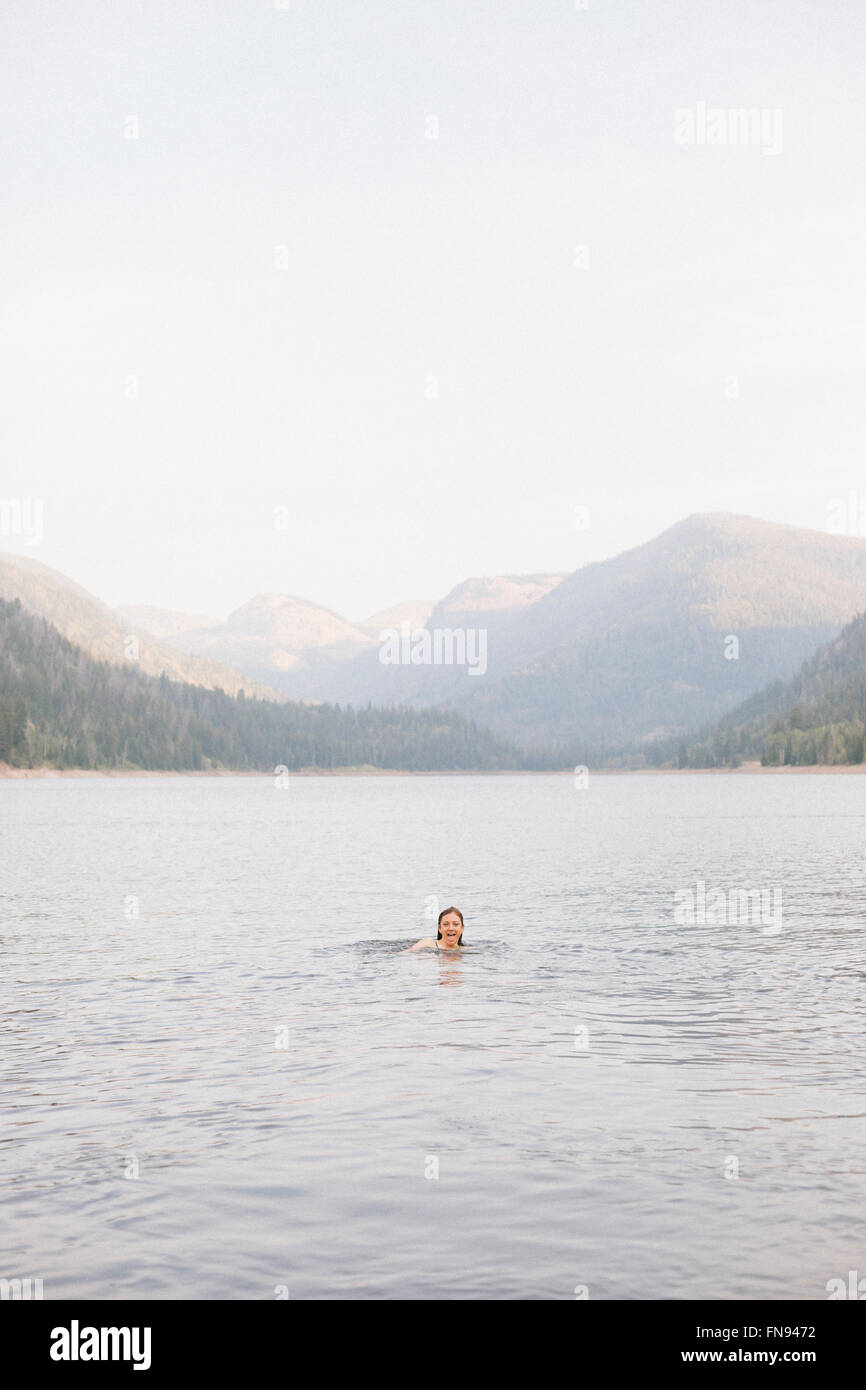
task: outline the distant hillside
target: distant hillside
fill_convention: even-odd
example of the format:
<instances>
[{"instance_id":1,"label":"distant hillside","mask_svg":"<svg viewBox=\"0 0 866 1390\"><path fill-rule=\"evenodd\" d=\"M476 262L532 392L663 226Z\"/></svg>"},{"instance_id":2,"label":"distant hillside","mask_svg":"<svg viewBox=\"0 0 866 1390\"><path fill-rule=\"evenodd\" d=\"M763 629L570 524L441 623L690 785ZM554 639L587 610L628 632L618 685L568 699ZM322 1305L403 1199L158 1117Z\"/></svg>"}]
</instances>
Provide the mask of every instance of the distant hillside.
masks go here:
<instances>
[{"instance_id":1,"label":"distant hillside","mask_svg":"<svg viewBox=\"0 0 866 1390\"><path fill-rule=\"evenodd\" d=\"M385 629L398 628L404 622L408 622L413 629L424 626L436 604L436 600L408 600L374 614L357 624L359 629L373 638L378 642L380 632Z\"/></svg>"},{"instance_id":2,"label":"distant hillside","mask_svg":"<svg viewBox=\"0 0 866 1390\"><path fill-rule=\"evenodd\" d=\"M412 601L397 605L356 626L322 606L295 597L277 594L260 595L231 614L225 624L200 632L186 631L168 639L175 649L211 657L235 668L254 679L274 686L292 697L357 703L436 704L436 688L430 689L430 676L417 668L403 674L398 691L379 663L379 633L386 628L399 630L405 621L412 630L424 626L452 627L482 624L490 630L549 591L562 580L562 575L528 575L474 579L463 582L436 604Z\"/></svg>"},{"instance_id":3,"label":"distant hillside","mask_svg":"<svg viewBox=\"0 0 866 1390\"><path fill-rule=\"evenodd\" d=\"M452 626L495 622L500 618L511 618L550 593L567 577L563 573L511 575L471 578L457 585L434 607L429 620L429 626Z\"/></svg>"},{"instance_id":4,"label":"distant hillside","mask_svg":"<svg viewBox=\"0 0 866 1390\"><path fill-rule=\"evenodd\" d=\"M19 602L0 601L0 761L15 766L192 770L224 769L274 771L276 767L325 769L366 765L393 770L502 770L526 765L512 749L454 714L433 711L355 710L238 698L95 661L42 619L26 611Z\"/></svg>"},{"instance_id":5,"label":"distant hillside","mask_svg":"<svg viewBox=\"0 0 866 1390\"><path fill-rule=\"evenodd\" d=\"M279 594L258 595L217 626L141 642L143 669L235 692L238 688L339 705L451 709L524 752L530 760L555 749L564 762L620 765L658 757L662 748L675 756L711 734L723 716L776 681L786 682L866 606L866 540L726 514L698 514L678 523L652 540L606 561L586 565L565 577L553 573L473 578L457 586L433 608L426 621L427 632L471 634L476 653L483 638L483 660L433 659L420 648L388 661L376 633L306 600ZM102 604L34 561L15 561L13 593L99 657L122 651L123 623ZM397 605L386 628L412 622L408 609ZM24 595L35 572L48 592ZM9 582L5 560L0 566L0 597Z\"/></svg>"},{"instance_id":6,"label":"distant hillside","mask_svg":"<svg viewBox=\"0 0 866 1390\"><path fill-rule=\"evenodd\" d=\"M162 641L190 632L219 625L220 620L202 615L193 615L143 604L119 606L114 610L129 631L143 633Z\"/></svg>"},{"instance_id":7,"label":"distant hillside","mask_svg":"<svg viewBox=\"0 0 866 1390\"><path fill-rule=\"evenodd\" d=\"M168 640L175 649L216 660L239 670L257 681L275 686L287 694L300 698L327 698L331 674L336 667L355 656L359 650L375 646L375 639L330 610L297 597L272 593L258 595L232 613L224 624L199 631L185 632Z\"/></svg>"},{"instance_id":8,"label":"distant hillside","mask_svg":"<svg viewBox=\"0 0 866 1390\"><path fill-rule=\"evenodd\" d=\"M661 759L675 757L679 765L698 767L729 766L757 758L767 765L807 765L863 762L866 731L866 611L849 623L835 639L825 645L789 681L772 683L725 716L714 729L675 752L670 747L657 750Z\"/></svg>"},{"instance_id":9,"label":"distant hillside","mask_svg":"<svg viewBox=\"0 0 866 1390\"><path fill-rule=\"evenodd\" d=\"M72 580L30 557L0 554L0 599L11 601L18 599L27 610L44 618L74 644L81 647L92 657L119 666L132 665L127 654L131 649L128 640L132 636L138 641L137 667L145 673L158 676L165 673L169 679L221 690L232 696L243 690L249 695L278 700L284 698L276 691L218 663L185 654L131 627L113 610Z\"/></svg>"},{"instance_id":10,"label":"distant hillside","mask_svg":"<svg viewBox=\"0 0 866 1390\"><path fill-rule=\"evenodd\" d=\"M552 744L573 754L576 761L603 761L619 748L699 729L775 679L788 679L809 656L866 606L866 544L864 540L723 514L692 516L643 545L612 559L583 567L521 613L490 644L490 676L473 682L452 681L446 702L520 745ZM738 639L736 660L725 655L735 650L728 638Z\"/></svg>"},{"instance_id":11,"label":"distant hillside","mask_svg":"<svg viewBox=\"0 0 866 1390\"><path fill-rule=\"evenodd\" d=\"M563 574L541 574L476 577L459 583L425 615L411 611L412 605L400 605L378 616L376 626L364 625L366 631L376 639L365 648L358 648L339 664L310 670L309 677L301 688L308 696L361 704L430 706L454 702L456 687L466 683L466 672L443 666L383 666L380 657L379 633L386 629L401 631L401 623L407 622L411 631L483 629L488 642L494 643L512 620L563 581ZM298 686L282 686L296 691Z\"/></svg>"},{"instance_id":12,"label":"distant hillside","mask_svg":"<svg viewBox=\"0 0 866 1390\"><path fill-rule=\"evenodd\" d=\"M561 579L555 575L466 581L433 610L427 626L478 628L487 635L487 673L470 678L466 667L442 665L382 665L377 649L364 652L332 674L329 697L352 703L452 707L524 749L557 747L568 761L598 765L620 760L624 750L639 761L641 748L694 734L772 680L788 678L866 604L866 540L774 524L746 517L713 514L691 516L645 544L606 561L590 564Z\"/></svg>"}]
</instances>

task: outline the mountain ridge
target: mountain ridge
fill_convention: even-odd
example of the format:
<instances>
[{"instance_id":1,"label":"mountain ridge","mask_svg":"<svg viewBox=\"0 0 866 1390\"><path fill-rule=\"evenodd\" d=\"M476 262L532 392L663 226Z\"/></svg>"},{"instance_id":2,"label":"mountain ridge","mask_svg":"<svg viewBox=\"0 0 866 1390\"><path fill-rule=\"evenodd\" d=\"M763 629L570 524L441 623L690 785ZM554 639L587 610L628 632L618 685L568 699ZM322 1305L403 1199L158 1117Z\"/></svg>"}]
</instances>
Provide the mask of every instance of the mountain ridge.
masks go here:
<instances>
[{"instance_id":1,"label":"mountain ridge","mask_svg":"<svg viewBox=\"0 0 866 1390\"><path fill-rule=\"evenodd\" d=\"M80 647L95 659L122 667L136 662L145 674L158 676L165 672L169 679L224 690L231 696L240 691L278 701L285 698L280 692L215 662L193 658L163 642L129 630L115 611L75 581L30 556L0 554L0 597L8 601L19 600L26 609L47 620L75 645ZM137 650L137 657L129 657L128 652ZM130 646L129 638L134 638L136 645Z\"/></svg>"}]
</instances>

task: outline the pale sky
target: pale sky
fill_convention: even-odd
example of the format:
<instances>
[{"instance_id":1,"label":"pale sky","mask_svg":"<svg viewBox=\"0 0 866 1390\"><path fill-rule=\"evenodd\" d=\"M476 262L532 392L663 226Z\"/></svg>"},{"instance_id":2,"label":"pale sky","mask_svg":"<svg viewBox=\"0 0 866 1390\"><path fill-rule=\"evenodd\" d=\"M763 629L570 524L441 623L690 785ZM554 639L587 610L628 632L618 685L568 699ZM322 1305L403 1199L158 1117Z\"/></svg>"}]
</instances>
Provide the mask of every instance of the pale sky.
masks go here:
<instances>
[{"instance_id":1,"label":"pale sky","mask_svg":"<svg viewBox=\"0 0 866 1390\"><path fill-rule=\"evenodd\" d=\"M285 0L5 1L0 17L3 192L2 497L42 501L43 536L0 535L0 549L34 555L113 603L149 603L221 617L259 591L291 592L357 619L404 598L439 596L468 575L568 570L640 543L692 511L735 511L824 530L830 501L857 488L866 528L866 298L863 247L866 242L866 32L860 0L655 0L529 3L522 0ZM677 141L677 112L762 110L768 135L721 145ZM589 527L575 528L577 506L589 508Z\"/></svg>"}]
</instances>

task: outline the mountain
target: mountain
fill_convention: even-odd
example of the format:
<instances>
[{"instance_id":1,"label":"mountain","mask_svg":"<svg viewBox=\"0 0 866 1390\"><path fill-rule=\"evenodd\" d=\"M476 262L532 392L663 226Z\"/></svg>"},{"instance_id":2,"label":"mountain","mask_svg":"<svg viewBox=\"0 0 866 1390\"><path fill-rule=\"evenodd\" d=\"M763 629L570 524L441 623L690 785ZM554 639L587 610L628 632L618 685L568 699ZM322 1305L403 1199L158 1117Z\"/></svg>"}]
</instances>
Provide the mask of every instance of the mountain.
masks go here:
<instances>
[{"instance_id":1,"label":"mountain","mask_svg":"<svg viewBox=\"0 0 866 1390\"><path fill-rule=\"evenodd\" d=\"M255 680L273 685L296 698L326 698L334 668L357 655L359 650L373 647L375 639L330 610L297 597L271 593L257 596L232 613L224 624L197 631L188 631L168 639L169 644L177 650L216 660L236 668Z\"/></svg>"},{"instance_id":2,"label":"mountain","mask_svg":"<svg viewBox=\"0 0 866 1390\"><path fill-rule=\"evenodd\" d=\"M126 605L118 607L114 610L129 631L144 633L161 641L203 628L218 626L220 620L202 615L193 615L146 605Z\"/></svg>"},{"instance_id":3,"label":"mountain","mask_svg":"<svg viewBox=\"0 0 866 1390\"><path fill-rule=\"evenodd\" d=\"M10 601L18 599L26 609L46 619L74 644L81 647L95 659L121 666L132 664L128 653L136 650L128 639L136 638L138 650L137 664L143 672L157 676L164 673L172 680L189 682L236 695L241 689L264 698L279 699L284 698L270 687L262 686L217 663L194 658L133 630L109 607L72 580L30 557L0 554L0 598Z\"/></svg>"},{"instance_id":4,"label":"mountain","mask_svg":"<svg viewBox=\"0 0 866 1390\"><path fill-rule=\"evenodd\" d=\"M580 761L602 760L618 749L701 727L774 679L788 679L809 656L866 606L866 540L726 514L695 514L653 539L614 558L582 567L515 617L490 645L488 678L461 685L447 702L524 747L546 743L571 752Z\"/></svg>"},{"instance_id":5,"label":"mountain","mask_svg":"<svg viewBox=\"0 0 866 1390\"><path fill-rule=\"evenodd\" d=\"M437 603L408 600L355 625L322 606L289 595L261 594L231 614L225 624L202 631L185 631L166 639L176 649L213 658L238 669L253 679L271 684L294 698L332 700L358 705L369 702L431 704L437 703L428 678L414 667L395 696L395 683L384 678L379 656L381 631L436 626L497 625L544 594L563 578L559 575L529 575L467 580Z\"/></svg>"},{"instance_id":6,"label":"mountain","mask_svg":"<svg viewBox=\"0 0 866 1390\"><path fill-rule=\"evenodd\" d=\"M378 645L329 672L327 690L316 695L350 703L451 707L528 750L555 747L571 760L596 764L618 760L624 751L638 762L643 749L712 724L743 699L775 679L787 679L866 604L866 540L787 526L729 514L698 514L681 521L652 540L608 560L587 565L567 576L541 575L466 580L437 605L427 622L428 629L463 630L486 642L486 672L470 676L468 664L383 664Z\"/></svg>"},{"instance_id":7,"label":"mountain","mask_svg":"<svg viewBox=\"0 0 866 1390\"><path fill-rule=\"evenodd\" d=\"M509 575L465 580L435 605L426 620L428 650L380 641L383 629L414 631L412 612L398 605L359 626L316 604L283 594L262 594L234 612L225 623L151 640L150 670L160 671L170 653L176 662L215 661L242 673L235 684L279 690L291 698L363 706L451 709L539 759L552 747L564 761L597 765L655 758L663 744L690 742L747 699L775 681L786 681L866 606L866 540L722 513L692 515L644 544L568 574ZM95 600L65 580L60 605L55 575L51 594L72 639L76 640L75 603L89 602L87 630L92 645ZM108 643L116 659L122 624L103 604L96 607L113 624ZM28 562L15 561L19 581Z\"/></svg>"},{"instance_id":8,"label":"mountain","mask_svg":"<svg viewBox=\"0 0 866 1390\"><path fill-rule=\"evenodd\" d=\"M847 624L835 639L821 647L789 681L776 681L748 699L720 720L715 728L675 752L678 765L700 767L729 766L757 758L767 765L807 765L863 762L866 751L866 611ZM673 748L659 748L659 758L673 758Z\"/></svg>"},{"instance_id":9,"label":"mountain","mask_svg":"<svg viewBox=\"0 0 866 1390\"><path fill-rule=\"evenodd\" d=\"M514 750L456 715L437 711L343 710L328 706L255 700L145 675L138 669L96 661L19 602L0 601L0 761L17 766L193 770L226 769L274 772L279 768L333 768L365 765L394 770L502 770L527 765Z\"/></svg>"},{"instance_id":10,"label":"mountain","mask_svg":"<svg viewBox=\"0 0 866 1390\"><path fill-rule=\"evenodd\" d=\"M380 633L388 630L409 636L423 626L429 633L483 632L485 645L490 645L504 633L516 616L531 607L563 581L563 574L540 574L473 577L455 586L433 606L424 624L412 622L411 617L392 610L394 621L382 624L375 633L376 643L358 652L338 669L319 674L325 682L312 687L317 697L359 705L369 702L379 705L424 707L456 704L467 679L466 669L446 664L383 664Z\"/></svg>"},{"instance_id":11,"label":"mountain","mask_svg":"<svg viewBox=\"0 0 866 1390\"><path fill-rule=\"evenodd\" d=\"M513 617L550 593L567 577L563 574L535 574L471 578L456 586L433 609L428 623L429 627L470 626L484 621L488 626Z\"/></svg>"},{"instance_id":12,"label":"mountain","mask_svg":"<svg viewBox=\"0 0 866 1390\"><path fill-rule=\"evenodd\" d=\"M364 633L372 637L378 642L380 631L387 629L399 629L402 623L408 623L412 629L424 627L436 605L436 600L407 600L377 613L357 624L358 628Z\"/></svg>"},{"instance_id":13,"label":"mountain","mask_svg":"<svg viewBox=\"0 0 866 1390\"><path fill-rule=\"evenodd\" d=\"M506 575L465 580L435 605L425 623L429 633L462 633L484 646L484 662L453 664L419 653L416 665L405 648L393 664L372 626L356 627L324 609L279 595L265 596L237 611L222 628L170 638L171 645L208 654L296 697L362 705L452 708L527 750L555 747L575 762L598 763L640 755L659 740L690 736L775 679L784 680L866 606L866 540L727 514L698 514L681 521L647 543L569 574ZM416 625L396 608L390 624L375 614L380 630Z\"/></svg>"}]
</instances>

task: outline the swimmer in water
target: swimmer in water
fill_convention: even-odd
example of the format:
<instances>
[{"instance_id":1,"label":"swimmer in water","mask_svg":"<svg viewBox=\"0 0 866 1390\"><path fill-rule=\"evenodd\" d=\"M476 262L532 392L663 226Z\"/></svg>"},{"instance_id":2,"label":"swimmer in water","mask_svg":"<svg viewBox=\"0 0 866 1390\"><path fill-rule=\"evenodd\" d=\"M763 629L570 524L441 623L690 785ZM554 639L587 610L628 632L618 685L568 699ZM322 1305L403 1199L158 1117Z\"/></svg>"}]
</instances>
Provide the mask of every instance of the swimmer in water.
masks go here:
<instances>
[{"instance_id":1,"label":"swimmer in water","mask_svg":"<svg viewBox=\"0 0 866 1390\"><path fill-rule=\"evenodd\" d=\"M439 914L436 939L429 938L420 940L405 953L418 951L423 949L456 950L462 946L463 932L464 926L462 913L456 907L450 907L445 909Z\"/></svg>"}]
</instances>

